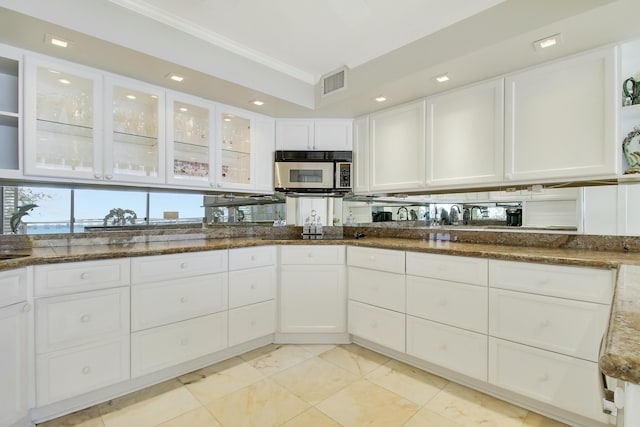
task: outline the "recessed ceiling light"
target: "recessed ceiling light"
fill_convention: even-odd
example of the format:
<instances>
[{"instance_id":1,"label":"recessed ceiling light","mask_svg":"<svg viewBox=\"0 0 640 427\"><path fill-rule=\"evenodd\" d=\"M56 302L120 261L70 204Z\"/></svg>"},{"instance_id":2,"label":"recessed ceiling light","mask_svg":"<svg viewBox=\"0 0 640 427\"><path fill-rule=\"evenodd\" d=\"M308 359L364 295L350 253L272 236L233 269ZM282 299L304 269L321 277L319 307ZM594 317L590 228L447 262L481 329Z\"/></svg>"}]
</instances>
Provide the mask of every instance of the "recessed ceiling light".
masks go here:
<instances>
[{"instance_id":1,"label":"recessed ceiling light","mask_svg":"<svg viewBox=\"0 0 640 427\"><path fill-rule=\"evenodd\" d=\"M59 81L59 82L63 84L67 85L71 83L69 80L65 79L61 79L63 78L57 80Z\"/></svg>"},{"instance_id":2,"label":"recessed ceiling light","mask_svg":"<svg viewBox=\"0 0 640 427\"><path fill-rule=\"evenodd\" d=\"M433 78L439 83L443 83L446 82L450 80L450 79L447 73L440 75Z\"/></svg>"},{"instance_id":3,"label":"recessed ceiling light","mask_svg":"<svg viewBox=\"0 0 640 427\"><path fill-rule=\"evenodd\" d=\"M180 107L179 110L183 112L187 112L189 110L185 107Z\"/></svg>"},{"instance_id":4,"label":"recessed ceiling light","mask_svg":"<svg viewBox=\"0 0 640 427\"><path fill-rule=\"evenodd\" d=\"M257 105L255 106L260 106L264 105L264 102L260 100L255 100L251 102L253 103L251 104Z\"/></svg>"},{"instance_id":5,"label":"recessed ceiling light","mask_svg":"<svg viewBox=\"0 0 640 427\"><path fill-rule=\"evenodd\" d=\"M561 41L561 34L556 34L551 36L550 36L533 42L534 49L537 51L541 51L542 50L556 45L560 43Z\"/></svg>"},{"instance_id":6,"label":"recessed ceiling light","mask_svg":"<svg viewBox=\"0 0 640 427\"><path fill-rule=\"evenodd\" d=\"M159 97L156 95L151 95L149 96L153 99L157 99Z\"/></svg>"},{"instance_id":7,"label":"recessed ceiling light","mask_svg":"<svg viewBox=\"0 0 640 427\"><path fill-rule=\"evenodd\" d=\"M135 100L136 98L136 96L131 94L127 95L126 94L126 98L127 98L131 100Z\"/></svg>"},{"instance_id":8,"label":"recessed ceiling light","mask_svg":"<svg viewBox=\"0 0 640 427\"><path fill-rule=\"evenodd\" d=\"M52 34L45 34L45 42L48 44L59 47L66 48L71 44L71 42L60 37L51 35Z\"/></svg>"},{"instance_id":9,"label":"recessed ceiling light","mask_svg":"<svg viewBox=\"0 0 640 427\"><path fill-rule=\"evenodd\" d=\"M229 116L225 116L223 119L223 121L228 122L229 122L233 119Z\"/></svg>"},{"instance_id":10,"label":"recessed ceiling light","mask_svg":"<svg viewBox=\"0 0 640 427\"><path fill-rule=\"evenodd\" d=\"M383 102L387 100L387 98L383 96L380 96L375 98L375 101L379 102Z\"/></svg>"},{"instance_id":11,"label":"recessed ceiling light","mask_svg":"<svg viewBox=\"0 0 640 427\"><path fill-rule=\"evenodd\" d=\"M60 72L56 70L50 69L47 71L53 74L60 74Z\"/></svg>"},{"instance_id":12,"label":"recessed ceiling light","mask_svg":"<svg viewBox=\"0 0 640 427\"><path fill-rule=\"evenodd\" d=\"M184 79L184 77L176 74L174 73L170 73L166 75L166 78L178 82L182 82Z\"/></svg>"}]
</instances>

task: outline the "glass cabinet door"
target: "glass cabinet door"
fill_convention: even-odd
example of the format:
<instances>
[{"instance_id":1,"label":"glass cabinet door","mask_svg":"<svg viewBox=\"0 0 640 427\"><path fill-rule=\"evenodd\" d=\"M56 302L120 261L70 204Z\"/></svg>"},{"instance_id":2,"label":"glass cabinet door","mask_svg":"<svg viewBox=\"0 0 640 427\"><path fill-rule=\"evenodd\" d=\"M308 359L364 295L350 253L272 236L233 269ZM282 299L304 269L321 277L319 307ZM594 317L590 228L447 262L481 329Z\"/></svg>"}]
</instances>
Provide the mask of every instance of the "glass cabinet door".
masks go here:
<instances>
[{"instance_id":1,"label":"glass cabinet door","mask_svg":"<svg viewBox=\"0 0 640 427\"><path fill-rule=\"evenodd\" d=\"M101 155L100 109L95 95L101 92L101 79L99 74L93 73L80 67L69 67L53 63L45 63L34 60L27 63L25 94L27 100L25 104L25 174L93 179L101 179Z\"/></svg>"},{"instance_id":2,"label":"glass cabinet door","mask_svg":"<svg viewBox=\"0 0 640 427\"><path fill-rule=\"evenodd\" d=\"M164 182L164 116L164 101L163 92L158 88L138 82L114 80L108 79L107 84L107 104L112 109L106 112L107 139L104 153L106 178L121 181L144 182Z\"/></svg>"},{"instance_id":3,"label":"glass cabinet door","mask_svg":"<svg viewBox=\"0 0 640 427\"><path fill-rule=\"evenodd\" d=\"M19 53L7 50L0 49L0 177L6 178L19 177L18 173L21 171L21 151L20 146L21 140L20 97L19 95L21 90Z\"/></svg>"},{"instance_id":4,"label":"glass cabinet door","mask_svg":"<svg viewBox=\"0 0 640 427\"><path fill-rule=\"evenodd\" d=\"M219 127L219 141L218 146L220 151L218 177L218 187L234 189L239 188L249 188L253 186L253 159L254 155L252 141L253 137L252 126L252 120L247 112L224 107L218 111Z\"/></svg>"},{"instance_id":5,"label":"glass cabinet door","mask_svg":"<svg viewBox=\"0 0 640 427\"><path fill-rule=\"evenodd\" d=\"M212 113L213 104L206 101L181 95L179 96L170 94L167 99L167 183L190 186L205 187L210 187L214 182L210 175L213 168L213 157L212 142L213 138L212 127L214 121Z\"/></svg>"}]
</instances>

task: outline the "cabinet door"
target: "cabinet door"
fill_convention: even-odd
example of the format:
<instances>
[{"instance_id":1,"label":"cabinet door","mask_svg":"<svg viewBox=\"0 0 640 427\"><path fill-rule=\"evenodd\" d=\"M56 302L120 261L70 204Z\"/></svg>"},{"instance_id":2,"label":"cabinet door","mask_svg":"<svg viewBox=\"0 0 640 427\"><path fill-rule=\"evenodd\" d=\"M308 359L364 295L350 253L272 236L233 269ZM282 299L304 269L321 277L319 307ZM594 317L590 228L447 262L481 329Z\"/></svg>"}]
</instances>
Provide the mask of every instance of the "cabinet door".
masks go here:
<instances>
[{"instance_id":1,"label":"cabinet door","mask_svg":"<svg viewBox=\"0 0 640 427\"><path fill-rule=\"evenodd\" d=\"M443 187L459 185L472 186L501 182L503 178L504 120L504 79L498 79L429 98L427 102L427 185L435 187Z\"/></svg>"},{"instance_id":2,"label":"cabinet door","mask_svg":"<svg viewBox=\"0 0 640 427\"><path fill-rule=\"evenodd\" d=\"M0 378L3 378L0 382L0 425L8 426L28 417L28 389L29 383L28 379L27 366L28 359L27 352L28 333L27 324L28 320L27 313L31 307L25 303L19 303L0 309Z\"/></svg>"},{"instance_id":3,"label":"cabinet door","mask_svg":"<svg viewBox=\"0 0 640 427\"><path fill-rule=\"evenodd\" d=\"M398 107L370 115L370 166L371 170L370 191L423 189L425 181L425 102L421 101Z\"/></svg>"},{"instance_id":4,"label":"cabinet door","mask_svg":"<svg viewBox=\"0 0 640 427\"><path fill-rule=\"evenodd\" d=\"M314 121L314 141L313 148L316 150L337 150L352 151L352 137L353 131L352 127L353 121L349 120L320 119Z\"/></svg>"},{"instance_id":5,"label":"cabinet door","mask_svg":"<svg viewBox=\"0 0 640 427\"><path fill-rule=\"evenodd\" d=\"M106 136L104 153L105 179L121 181L149 183L164 183L165 171L165 114L164 91L160 88L131 80L108 78L106 82L105 110L106 122L105 120Z\"/></svg>"},{"instance_id":6,"label":"cabinet door","mask_svg":"<svg viewBox=\"0 0 640 427\"><path fill-rule=\"evenodd\" d=\"M102 79L100 75L87 68L42 60L29 57L26 59L25 94L25 174L51 177L99 180L104 178L102 158Z\"/></svg>"},{"instance_id":7,"label":"cabinet door","mask_svg":"<svg viewBox=\"0 0 640 427\"><path fill-rule=\"evenodd\" d=\"M274 173L273 169L274 165L275 135L275 120L268 117L260 116L256 116L254 125L255 129L255 149L256 153L255 170L255 181L254 183L256 191L269 192L274 192Z\"/></svg>"},{"instance_id":8,"label":"cabinet door","mask_svg":"<svg viewBox=\"0 0 640 427\"><path fill-rule=\"evenodd\" d=\"M369 116L355 119L353 130L353 162L355 171L354 178L354 193L359 194L365 194L369 192L369 176L370 172L369 143Z\"/></svg>"},{"instance_id":9,"label":"cabinet door","mask_svg":"<svg viewBox=\"0 0 640 427\"><path fill-rule=\"evenodd\" d=\"M588 178L615 176L619 170L618 145L615 117L618 106L616 102L616 48L608 48L531 69L506 78L505 159L505 178L512 181L540 181L581 177Z\"/></svg>"},{"instance_id":10,"label":"cabinet door","mask_svg":"<svg viewBox=\"0 0 640 427\"><path fill-rule=\"evenodd\" d=\"M279 150L309 150L313 149L314 137L314 125L313 120L294 119L276 120L276 148Z\"/></svg>"},{"instance_id":11,"label":"cabinet door","mask_svg":"<svg viewBox=\"0 0 640 427\"><path fill-rule=\"evenodd\" d=\"M400 352L405 352L405 314L349 300L349 333L362 338L375 342L384 346Z\"/></svg>"},{"instance_id":12,"label":"cabinet door","mask_svg":"<svg viewBox=\"0 0 640 427\"><path fill-rule=\"evenodd\" d=\"M171 93L167 97L166 115L167 119L167 167L167 183L190 187L210 187L215 184L211 174L214 163L214 146L215 136L213 126L215 122L213 103L184 95Z\"/></svg>"},{"instance_id":13,"label":"cabinet door","mask_svg":"<svg viewBox=\"0 0 640 427\"><path fill-rule=\"evenodd\" d=\"M237 189L242 190L252 189L254 185L255 163L255 157L253 121L253 113L222 105L217 108L217 153L216 187L224 189Z\"/></svg>"},{"instance_id":14,"label":"cabinet door","mask_svg":"<svg viewBox=\"0 0 640 427\"><path fill-rule=\"evenodd\" d=\"M336 333L346 332L346 287L344 266L332 265L285 265L281 267L280 290L280 332L299 333L307 332Z\"/></svg>"},{"instance_id":15,"label":"cabinet door","mask_svg":"<svg viewBox=\"0 0 640 427\"><path fill-rule=\"evenodd\" d=\"M0 178L12 178L19 177L22 170L22 89L22 72L21 55L19 51L0 45L0 142Z\"/></svg>"}]
</instances>

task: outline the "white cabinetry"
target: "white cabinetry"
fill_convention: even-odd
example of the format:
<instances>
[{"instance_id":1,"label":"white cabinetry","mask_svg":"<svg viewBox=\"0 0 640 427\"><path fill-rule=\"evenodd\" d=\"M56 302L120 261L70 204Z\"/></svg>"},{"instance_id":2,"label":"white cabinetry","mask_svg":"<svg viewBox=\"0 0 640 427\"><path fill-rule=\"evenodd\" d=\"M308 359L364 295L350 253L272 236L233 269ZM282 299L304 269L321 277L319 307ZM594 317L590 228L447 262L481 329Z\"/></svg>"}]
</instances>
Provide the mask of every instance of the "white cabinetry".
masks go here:
<instances>
[{"instance_id":1,"label":"white cabinetry","mask_svg":"<svg viewBox=\"0 0 640 427\"><path fill-rule=\"evenodd\" d=\"M247 111L223 105L219 105L216 110L217 146L215 175L217 188L244 190L251 190L255 185L255 164L256 158L255 135L253 127L254 121L253 114Z\"/></svg>"},{"instance_id":2,"label":"white cabinetry","mask_svg":"<svg viewBox=\"0 0 640 427\"><path fill-rule=\"evenodd\" d=\"M132 331L131 338L131 377L140 376L227 348L228 275L227 271L228 255L226 250L186 254L164 255L136 258L131 260L132 275L131 304Z\"/></svg>"},{"instance_id":3,"label":"white cabinetry","mask_svg":"<svg viewBox=\"0 0 640 427\"><path fill-rule=\"evenodd\" d=\"M427 98L427 185L432 188L462 186L469 187L500 183L503 179L504 121L504 79L496 79L440 95Z\"/></svg>"},{"instance_id":4,"label":"white cabinetry","mask_svg":"<svg viewBox=\"0 0 640 427\"><path fill-rule=\"evenodd\" d=\"M419 101L386 110L370 115L370 155L370 191L396 191L422 189L425 185L425 101Z\"/></svg>"},{"instance_id":5,"label":"white cabinetry","mask_svg":"<svg viewBox=\"0 0 640 427\"><path fill-rule=\"evenodd\" d=\"M276 145L278 150L325 150L348 151L352 150L352 120L348 119L319 119L315 120L307 119L282 119L276 121Z\"/></svg>"},{"instance_id":6,"label":"white cabinetry","mask_svg":"<svg viewBox=\"0 0 640 427\"><path fill-rule=\"evenodd\" d=\"M293 245L280 247L280 324L279 331L285 333L346 333L346 311L345 250L345 246L323 245Z\"/></svg>"},{"instance_id":7,"label":"white cabinetry","mask_svg":"<svg viewBox=\"0 0 640 427\"><path fill-rule=\"evenodd\" d=\"M369 162L369 119L366 115L365 117L358 118L354 121L353 132L353 158L354 172L353 189L355 194L365 194L369 192L370 171Z\"/></svg>"},{"instance_id":8,"label":"white cabinetry","mask_svg":"<svg viewBox=\"0 0 640 427\"><path fill-rule=\"evenodd\" d=\"M608 419L601 411L599 383L598 357L600 341L606 328L613 289L615 272L611 270L490 260L489 265L490 288L489 299L490 310L489 325L489 383L586 417L604 422Z\"/></svg>"},{"instance_id":9,"label":"white cabinetry","mask_svg":"<svg viewBox=\"0 0 640 427\"><path fill-rule=\"evenodd\" d=\"M128 260L100 261L35 266L35 297L36 393L37 407L78 395L129 379L129 277Z\"/></svg>"},{"instance_id":10,"label":"white cabinetry","mask_svg":"<svg viewBox=\"0 0 640 427\"><path fill-rule=\"evenodd\" d=\"M22 170L22 87L22 75L21 54L16 50L0 45L0 140L4 142L0 146L0 178L14 178L19 177Z\"/></svg>"},{"instance_id":11,"label":"white cabinetry","mask_svg":"<svg viewBox=\"0 0 640 427\"><path fill-rule=\"evenodd\" d=\"M29 314L31 307L27 300L26 291L28 285L26 269L19 269L0 272L0 379L0 425L4 426L19 425L28 425L29 401L29 378L28 365L30 358L28 354L29 326Z\"/></svg>"},{"instance_id":12,"label":"white cabinetry","mask_svg":"<svg viewBox=\"0 0 640 427\"><path fill-rule=\"evenodd\" d=\"M254 187L257 192L268 192L272 193L274 190L274 173L273 169L274 165L275 137L275 120L269 117L256 115L254 121L255 148L256 152Z\"/></svg>"},{"instance_id":13,"label":"white cabinetry","mask_svg":"<svg viewBox=\"0 0 640 427\"><path fill-rule=\"evenodd\" d=\"M540 182L580 178L615 177L619 170L619 140L616 127L617 95L618 88L616 74L617 48L606 48L526 70L506 77L505 156L505 178L510 181L533 181Z\"/></svg>"},{"instance_id":14,"label":"white cabinetry","mask_svg":"<svg viewBox=\"0 0 640 427\"><path fill-rule=\"evenodd\" d=\"M274 333L276 328L276 304L275 300L276 292L276 246L270 246L234 249L229 251L229 347Z\"/></svg>"}]
</instances>

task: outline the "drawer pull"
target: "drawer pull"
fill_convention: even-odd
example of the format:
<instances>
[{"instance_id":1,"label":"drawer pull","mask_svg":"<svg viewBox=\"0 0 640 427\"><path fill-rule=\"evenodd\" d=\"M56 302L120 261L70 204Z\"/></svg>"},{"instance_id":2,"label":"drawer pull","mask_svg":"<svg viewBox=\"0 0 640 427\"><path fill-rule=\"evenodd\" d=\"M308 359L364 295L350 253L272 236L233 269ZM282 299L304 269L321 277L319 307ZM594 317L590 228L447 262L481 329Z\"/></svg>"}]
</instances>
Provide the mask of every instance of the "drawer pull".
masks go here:
<instances>
[{"instance_id":1,"label":"drawer pull","mask_svg":"<svg viewBox=\"0 0 640 427\"><path fill-rule=\"evenodd\" d=\"M438 264L436 267L436 270L440 272L446 271L447 269L446 265L442 264Z\"/></svg>"},{"instance_id":2,"label":"drawer pull","mask_svg":"<svg viewBox=\"0 0 640 427\"><path fill-rule=\"evenodd\" d=\"M188 345L189 341L188 338L182 338L180 342L181 345L184 346Z\"/></svg>"},{"instance_id":3,"label":"drawer pull","mask_svg":"<svg viewBox=\"0 0 640 427\"><path fill-rule=\"evenodd\" d=\"M87 272L85 272L81 274L80 277L82 280L86 280L90 278L90 274Z\"/></svg>"},{"instance_id":4,"label":"drawer pull","mask_svg":"<svg viewBox=\"0 0 640 427\"><path fill-rule=\"evenodd\" d=\"M184 269L188 268L188 263L184 262L180 264L180 268L183 269Z\"/></svg>"},{"instance_id":5,"label":"drawer pull","mask_svg":"<svg viewBox=\"0 0 640 427\"><path fill-rule=\"evenodd\" d=\"M442 298L444 299L440 299L437 303L438 306L443 307L447 306L448 303L446 299Z\"/></svg>"},{"instance_id":6,"label":"drawer pull","mask_svg":"<svg viewBox=\"0 0 640 427\"><path fill-rule=\"evenodd\" d=\"M256 259L255 255L252 255L251 257L251 261L256 261Z\"/></svg>"},{"instance_id":7,"label":"drawer pull","mask_svg":"<svg viewBox=\"0 0 640 427\"><path fill-rule=\"evenodd\" d=\"M26 313L32 310L30 309L32 308L30 304L25 304L22 309L23 312Z\"/></svg>"},{"instance_id":8,"label":"drawer pull","mask_svg":"<svg viewBox=\"0 0 640 427\"><path fill-rule=\"evenodd\" d=\"M540 323L540 328L546 328L550 325L550 321L547 319L546 319L541 322Z\"/></svg>"},{"instance_id":9,"label":"drawer pull","mask_svg":"<svg viewBox=\"0 0 640 427\"><path fill-rule=\"evenodd\" d=\"M186 297L181 297L180 300L181 303L185 303L188 302L188 298Z\"/></svg>"},{"instance_id":10,"label":"drawer pull","mask_svg":"<svg viewBox=\"0 0 640 427\"><path fill-rule=\"evenodd\" d=\"M257 289L257 285L254 283L253 282L250 286L251 291L252 290L256 290Z\"/></svg>"},{"instance_id":11,"label":"drawer pull","mask_svg":"<svg viewBox=\"0 0 640 427\"><path fill-rule=\"evenodd\" d=\"M444 343L439 346L440 351L445 352L447 351L447 344Z\"/></svg>"},{"instance_id":12,"label":"drawer pull","mask_svg":"<svg viewBox=\"0 0 640 427\"><path fill-rule=\"evenodd\" d=\"M368 257L369 261L374 262L375 262L376 259L374 255L372 255Z\"/></svg>"},{"instance_id":13,"label":"drawer pull","mask_svg":"<svg viewBox=\"0 0 640 427\"><path fill-rule=\"evenodd\" d=\"M539 379L540 382L547 382L549 379L549 375L546 373L544 373Z\"/></svg>"},{"instance_id":14,"label":"drawer pull","mask_svg":"<svg viewBox=\"0 0 640 427\"><path fill-rule=\"evenodd\" d=\"M373 329L377 329L378 325L377 326L377 322L372 322L370 326Z\"/></svg>"},{"instance_id":15,"label":"drawer pull","mask_svg":"<svg viewBox=\"0 0 640 427\"><path fill-rule=\"evenodd\" d=\"M253 327L256 325L256 320L254 319L252 319L249 324L252 328Z\"/></svg>"},{"instance_id":16,"label":"drawer pull","mask_svg":"<svg viewBox=\"0 0 640 427\"><path fill-rule=\"evenodd\" d=\"M86 367L83 367L81 371L82 373L82 374L86 375L90 373L91 372L91 368L88 366L84 366Z\"/></svg>"},{"instance_id":17,"label":"drawer pull","mask_svg":"<svg viewBox=\"0 0 640 427\"><path fill-rule=\"evenodd\" d=\"M91 318L91 316L87 314L81 316L80 320L82 323L86 323L90 322Z\"/></svg>"},{"instance_id":18,"label":"drawer pull","mask_svg":"<svg viewBox=\"0 0 640 427\"><path fill-rule=\"evenodd\" d=\"M550 282L550 278L546 277L544 277L539 279L538 278L537 284L541 286L544 286L549 284Z\"/></svg>"},{"instance_id":19,"label":"drawer pull","mask_svg":"<svg viewBox=\"0 0 640 427\"><path fill-rule=\"evenodd\" d=\"M306 255L310 258L314 257L313 256L313 253L311 252L310 252Z\"/></svg>"},{"instance_id":20,"label":"drawer pull","mask_svg":"<svg viewBox=\"0 0 640 427\"><path fill-rule=\"evenodd\" d=\"M375 292L378 292L379 290L379 286L377 285L372 285L371 290Z\"/></svg>"}]
</instances>

